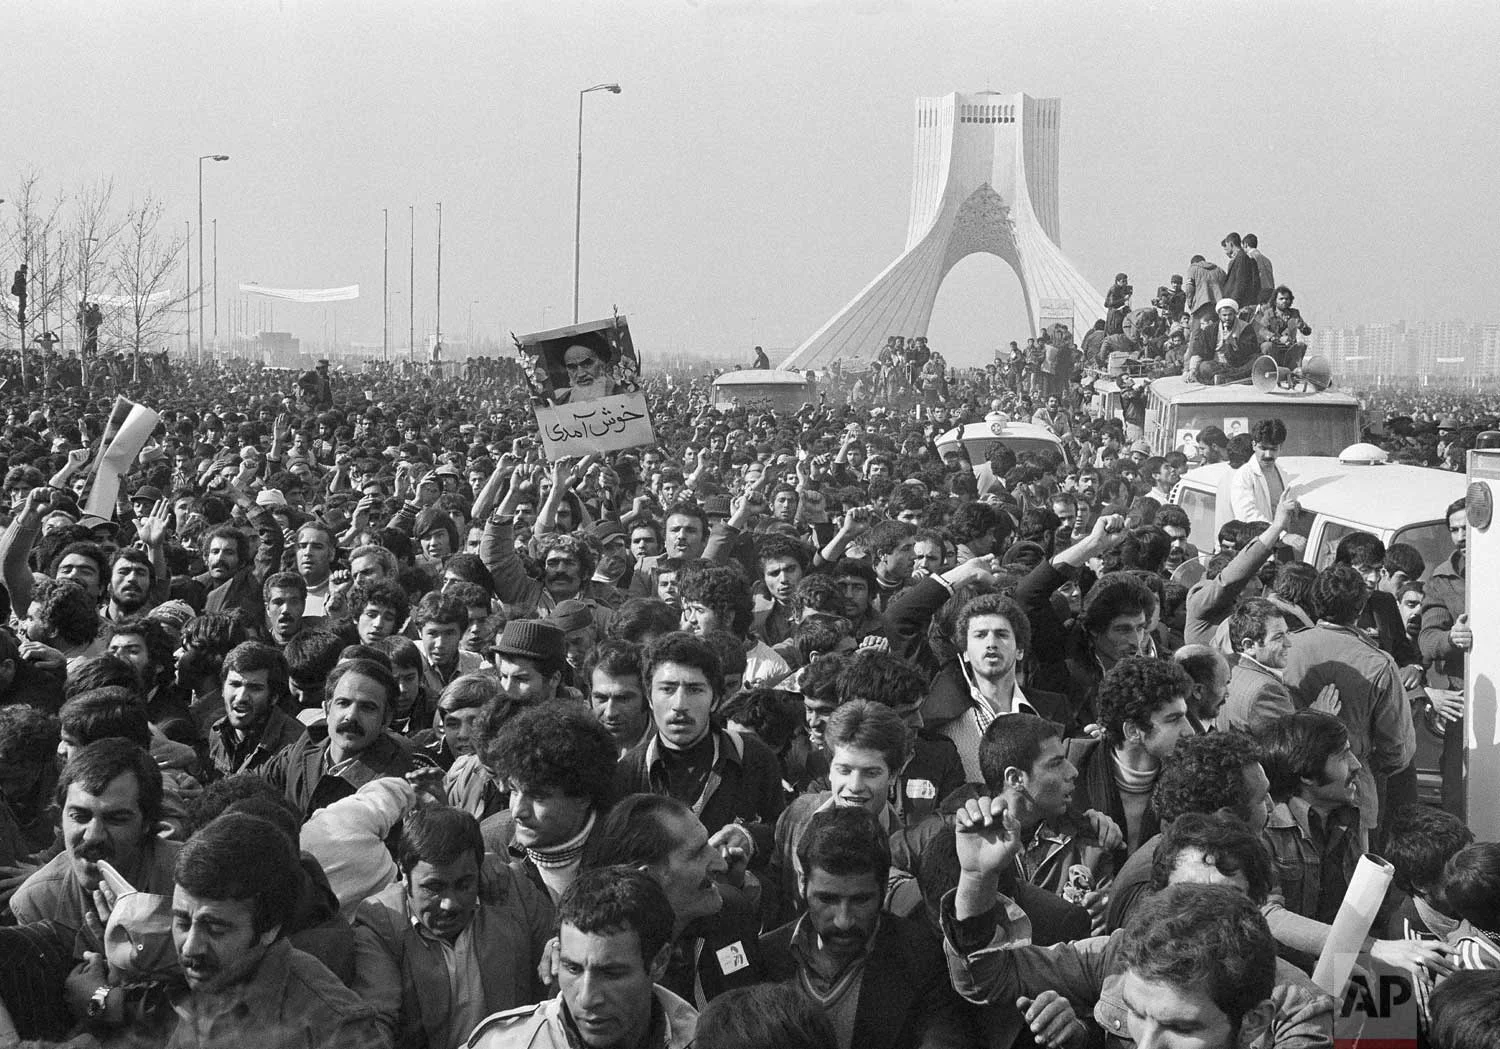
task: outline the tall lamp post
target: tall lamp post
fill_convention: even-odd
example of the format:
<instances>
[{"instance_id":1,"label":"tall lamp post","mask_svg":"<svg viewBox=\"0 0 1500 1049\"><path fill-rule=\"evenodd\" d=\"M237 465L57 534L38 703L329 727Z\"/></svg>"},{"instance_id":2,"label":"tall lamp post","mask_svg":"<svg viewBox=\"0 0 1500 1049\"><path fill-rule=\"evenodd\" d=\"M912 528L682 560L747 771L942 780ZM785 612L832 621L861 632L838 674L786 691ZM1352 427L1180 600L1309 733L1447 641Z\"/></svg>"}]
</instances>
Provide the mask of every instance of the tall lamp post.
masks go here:
<instances>
[{"instance_id":1,"label":"tall lamp post","mask_svg":"<svg viewBox=\"0 0 1500 1049\"><path fill-rule=\"evenodd\" d=\"M414 289L415 233L414 205L409 206L411 228L410 239L409 272L408 298L409 310L409 362L415 362L414 315L415 294Z\"/></svg>"},{"instance_id":2,"label":"tall lamp post","mask_svg":"<svg viewBox=\"0 0 1500 1049\"><path fill-rule=\"evenodd\" d=\"M388 363L389 359L389 335L388 331L389 321L389 209L383 209L383 242L383 299L382 344L382 361Z\"/></svg>"},{"instance_id":3,"label":"tall lamp post","mask_svg":"<svg viewBox=\"0 0 1500 1049\"><path fill-rule=\"evenodd\" d=\"M204 272L203 168L203 161L208 160L219 162L230 160L229 156L222 154L201 155L198 159L198 219L199 265L198 299L199 315L199 363L203 360L205 326L204 321L204 303L203 288L205 283Z\"/></svg>"},{"instance_id":4,"label":"tall lamp post","mask_svg":"<svg viewBox=\"0 0 1500 1049\"><path fill-rule=\"evenodd\" d=\"M580 260L581 226L581 183L584 95L598 91L607 91L613 94L618 94L622 91L619 83L604 83L581 90L579 94L577 155L577 172L575 206L574 296L573 311L573 323L578 323L579 315Z\"/></svg>"}]
</instances>

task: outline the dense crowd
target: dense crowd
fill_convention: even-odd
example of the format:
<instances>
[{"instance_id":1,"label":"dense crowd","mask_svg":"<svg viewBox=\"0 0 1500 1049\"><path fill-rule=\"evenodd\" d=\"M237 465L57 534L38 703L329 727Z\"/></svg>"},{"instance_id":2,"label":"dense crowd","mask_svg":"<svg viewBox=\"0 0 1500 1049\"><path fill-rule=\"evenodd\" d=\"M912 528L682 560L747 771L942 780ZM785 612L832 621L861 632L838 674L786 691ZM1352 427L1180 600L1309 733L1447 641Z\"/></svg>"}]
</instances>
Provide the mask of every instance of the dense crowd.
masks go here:
<instances>
[{"instance_id":1,"label":"dense crowd","mask_svg":"<svg viewBox=\"0 0 1500 1049\"><path fill-rule=\"evenodd\" d=\"M5 388L3 577L10 623L0 634L0 1039L130 1046L837 1047L1332 1046L1336 1001L1310 980L1360 856L1375 847L1395 868L1395 885L1361 950L1422 983L1433 1043L1451 1049L1494 1044L1500 988L1500 967L1500 844L1475 841L1461 818L1462 666L1473 638L1464 612L1464 505L1443 507L1456 547L1441 565L1355 532L1322 572L1297 560L1287 525L1299 509L1275 463L1286 427L1271 420L1234 439L1201 439L1202 457L1234 464L1233 521L1202 551L1170 497L1187 457L1151 455L1132 425L1139 390L1116 419L1090 413L1086 384L1136 333L1123 274L1098 340L1057 329L987 369L951 369L923 338L891 340L870 372L829 371L800 410L714 406L710 371L645 374L657 445L547 463L517 361L472 361L450 374L371 364L361 373L176 362L123 391L162 414L108 515L85 513L111 399L77 388L48 396ZM1425 463L1485 425L1483 403L1376 397L1370 406L1406 418L1371 436ZM997 410L1053 428L1069 458L997 449L980 465L934 438ZM1447 723L1443 808L1416 802L1415 717Z\"/></svg>"}]
</instances>

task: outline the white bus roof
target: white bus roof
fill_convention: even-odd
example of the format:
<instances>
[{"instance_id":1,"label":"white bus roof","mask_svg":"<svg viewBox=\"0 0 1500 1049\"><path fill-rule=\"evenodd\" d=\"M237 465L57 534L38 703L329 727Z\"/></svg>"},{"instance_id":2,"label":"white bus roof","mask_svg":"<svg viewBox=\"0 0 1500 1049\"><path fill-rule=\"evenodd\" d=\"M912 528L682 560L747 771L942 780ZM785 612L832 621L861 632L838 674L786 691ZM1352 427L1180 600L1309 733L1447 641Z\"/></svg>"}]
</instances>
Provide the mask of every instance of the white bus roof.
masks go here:
<instances>
[{"instance_id":1,"label":"white bus roof","mask_svg":"<svg viewBox=\"0 0 1500 1049\"><path fill-rule=\"evenodd\" d=\"M771 369L733 371L725 372L716 378L712 384L716 387L745 386L788 386L805 387L807 383L806 374L794 371Z\"/></svg>"},{"instance_id":2,"label":"white bus roof","mask_svg":"<svg viewBox=\"0 0 1500 1049\"><path fill-rule=\"evenodd\" d=\"M1319 407L1336 406L1359 406L1358 400L1349 393L1334 389L1319 391L1282 390L1263 392L1247 382L1216 385L1189 382L1180 376L1168 376L1151 381L1150 388L1152 393L1173 404L1199 405L1269 404L1306 405Z\"/></svg>"}]
</instances>

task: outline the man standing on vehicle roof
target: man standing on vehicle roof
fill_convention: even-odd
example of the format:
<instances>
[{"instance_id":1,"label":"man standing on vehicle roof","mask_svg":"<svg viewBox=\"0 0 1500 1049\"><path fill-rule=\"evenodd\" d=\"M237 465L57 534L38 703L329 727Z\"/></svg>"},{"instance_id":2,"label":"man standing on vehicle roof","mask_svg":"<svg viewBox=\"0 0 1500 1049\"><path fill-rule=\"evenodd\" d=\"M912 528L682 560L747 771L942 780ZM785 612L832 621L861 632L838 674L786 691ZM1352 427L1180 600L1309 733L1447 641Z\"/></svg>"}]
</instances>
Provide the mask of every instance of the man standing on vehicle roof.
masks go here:
<instances>
[{"instance_id":1,"label":"man standing on vehicle roof","mask_svg":"<svg viewBox=\"0 0 1500 1049\"><path fill-rule=\"evenodd\" d=\"M1287 437L1286 425L1279 419L1264 419L1256 422L1250 432L1256 454L1235 472L1228 487L1233 519L1243 521L1269 522L1290 481L1276 463L1279 452Z\"/></svg>"}]
</instances>

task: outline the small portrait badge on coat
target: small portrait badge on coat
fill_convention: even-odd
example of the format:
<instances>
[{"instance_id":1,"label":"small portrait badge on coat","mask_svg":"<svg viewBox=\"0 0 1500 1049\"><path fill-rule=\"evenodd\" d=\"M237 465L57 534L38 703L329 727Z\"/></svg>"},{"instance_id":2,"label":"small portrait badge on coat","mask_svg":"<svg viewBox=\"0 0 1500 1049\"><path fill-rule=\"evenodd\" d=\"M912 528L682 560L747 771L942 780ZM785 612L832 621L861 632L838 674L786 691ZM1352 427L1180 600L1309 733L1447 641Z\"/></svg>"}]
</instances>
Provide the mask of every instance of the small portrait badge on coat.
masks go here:
<instances>
[{"instance_id":1,"label":"small portrait badge on coat","mask_svg":"<svg viewBox=\"0 0 1500 1049\"><path fill-rule=\"evenodd\" d=\"M749 967L750 963L741 941L736 941L716 951L716 957L722 973L726 975L731 975L741 970Z\"/></svg>"},{"instance_id":2,"label":"small portrait badge on coat","mask_svg":"<svg viewBox=\"0 0 1500 1049\"><path fill-rule=\"evenodd\" d=\"M931 800L936 798L936 788L932 782L924 779L910 779L905 786L905 794L907 798L914 800Z\"/></svg>"}]
</instances>

